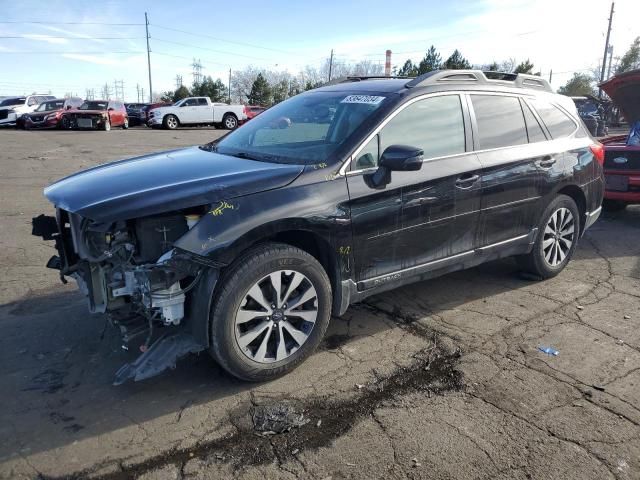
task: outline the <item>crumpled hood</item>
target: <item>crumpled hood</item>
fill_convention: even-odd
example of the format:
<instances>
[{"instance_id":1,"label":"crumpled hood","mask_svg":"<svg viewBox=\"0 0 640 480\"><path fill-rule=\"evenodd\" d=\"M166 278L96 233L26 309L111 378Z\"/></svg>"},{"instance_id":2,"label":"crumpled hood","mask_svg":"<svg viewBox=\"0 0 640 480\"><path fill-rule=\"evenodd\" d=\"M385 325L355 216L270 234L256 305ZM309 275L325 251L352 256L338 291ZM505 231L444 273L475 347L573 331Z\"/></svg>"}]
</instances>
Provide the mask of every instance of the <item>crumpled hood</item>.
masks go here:
<instances>
[{"instance_id":1,"label":"crumpled hood","mask_svg":"<svg viewBox=\"0 0 640 480\"><path fill-rule=\"evenodd\" d=\"M292 182L303 170L303 165L289 165L263 162L237 158L203 150L197 147L182 149L152 154L102 165L71 175L45 188L44 195L57 207L100 222L131 219L201 205L280 187Z\"/></svg>"},{"instance_id":2,"label":"crumpled hood","mask_svg":"<svg viewBox=\"0 0 640 480\"><path fill-rule=\"evenodd\" d=\"M640 69L639 69L616 75L600 85L600 86L612 100L615 105L618 106L624 115L627 122L632 123L640 120Z\"/></svg>"}]
</instances>

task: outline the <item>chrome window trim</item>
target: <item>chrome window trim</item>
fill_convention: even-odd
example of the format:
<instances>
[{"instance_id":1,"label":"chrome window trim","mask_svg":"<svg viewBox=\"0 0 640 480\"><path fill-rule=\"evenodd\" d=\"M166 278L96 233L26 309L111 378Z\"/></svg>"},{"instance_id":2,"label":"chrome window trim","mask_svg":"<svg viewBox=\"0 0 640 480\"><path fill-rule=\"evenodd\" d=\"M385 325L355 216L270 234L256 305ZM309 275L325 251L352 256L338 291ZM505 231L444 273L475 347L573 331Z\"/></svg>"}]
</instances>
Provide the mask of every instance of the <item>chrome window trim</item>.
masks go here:
<instances>
[{"instance_id":1,"label":"chrome window trim","mask_svg":"<svg viewBox=\"0 0 640 480\"><path fill-rule=\"evenodd\" d=\"M576 121L571 113L566 110L562 105L551 100L547 103L553 107L557 108L571 120L575 127L574 131L568 135L557 139L553 138L553 137L549 128L544 121L544 120L536 109L532 102L529 102L530 98L525 98L525 101L534 114L538 116L540 120L545 127L551 137L552 138L547 140L550 141L561 140L574 137L579 130L580 126Z\"/></svg>"},{"instance_id":2,"label":"chrome window trim","mask_svg":"<svg viewBox=\"0 0 640 480\"><path fill-rule=\"evenodd\" d=\"M523 93L484 91L457 91L435 92L421 95L414 98L405 103L393 112L381 123L366 138L346 160L341 166L338 172L338 176L350 176L373 173L379 168L373 167L350 171L347 170L351 163L370 141L397 115L406 108L416 102L428 98L449 95L459 95L462 102L465 96L470 101L470 95L490 95L516 97L525 101L535 116L540 116L535 107L529 102L537 96L523 92ZM575 129L570 135L557 139L549 138L542 142L525 143L523 144L475 150L472 145L470 150L460 153L424 159L423 163L436 160L458 157L472 153L482 153L517 148L530 145L538 145L553 142L565 141L569 139L574 139L580 127L576 122L572 115L559 105L552 101L548 101L550 105L561 110L574 123ZM539 119L548 132L548 128L541 117Z\"/></svg>"},{"instance_id":3,"label":"chrome window trim","mask_svg":"<svg viewBox=\"0 0 640 480\"><path fill-rule=\"evenodd\" d=\"M346 170L353 160L375 136L379 134L382 129L396 116L406 108L416 102L429 98L443 96L456 95L460 96L461 108L462 111L462 95L465 93L461 91L448 91L444 92L437 92L421 95L411 99L399 107L380 123L366 138L347 159L340 168L337 175L345 176L348 172L350 175L362 173L366 170L371 170L371 168L357 170L346 172ZM451 156L455 156L464 155L470 153L468 150L464 152L450 155ZM424 162L438 158L446 158L450 156L443 156L441 157L433 157L423 160ZM377 170L376 166L373 170Z\"/></svg>"}]
</instances>

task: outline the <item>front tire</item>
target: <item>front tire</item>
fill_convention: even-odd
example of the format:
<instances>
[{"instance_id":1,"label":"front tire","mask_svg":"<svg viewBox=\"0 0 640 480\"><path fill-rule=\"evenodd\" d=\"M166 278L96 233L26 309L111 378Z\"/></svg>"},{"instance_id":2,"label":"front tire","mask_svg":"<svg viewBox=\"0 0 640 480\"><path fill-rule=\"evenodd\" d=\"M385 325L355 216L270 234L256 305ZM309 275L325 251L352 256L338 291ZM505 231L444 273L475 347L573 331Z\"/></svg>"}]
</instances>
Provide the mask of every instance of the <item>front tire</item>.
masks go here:
<instances>
[{"instance_id":1,"label":"front tire","mask_svg":"<svg viewBox=\"0 0 640 480\"><path fill-rule=\"evenodd\" d=\"M125 119L123 124L122 127L122 128L126 130L127 129L129 128L129 120L127 119Z\"/></svg>"},{"instance_id":2,"label":"front tire","mask_svg":"<svg viewBox=\"0 0 640 480\"><path fill-rule=\"evenodd\" d=\"M167 115L163 120L163 124L164 128L172 130L174 130L178 128L179 124L178 118L174 115Z\"/></svg>"},{"instance_id":3,"label":"front tire","mask_svg":"<svg viewBox=\"0 0 640 480\"><path fill-rule=\"evenodd\" d=\"M254 248L237 260L231 268L221 279L210 317L212 335L210 352L214 358L227 372L241 379L251 381L264 381L283 375L296 367L317 348L328 326L331 312L331 284L325 271L318 261L303 250L285 244L271 243Z\"/></svg>"},{"instance_id":4,"label":"front tire","mask_svg":"<svg viewBox=\"0 0 640 480\"><path fill-rule=\"evenodd\" d=\"M525 271L543 279L554 277L562 271L571 259L575 251L580 232L580 213L575 202L571 197L564 195L558 195L547 207L544 212L538 228L538 234L532 250L529 254L517 257L518 262Z\"/></svg>"},{"instance_id":5,"label":"front tire","mask_svg":"<svg viewBox=\"0 0 640 480\"><path fill-rule=\"evenodd\" d=\"M237 128L238 126L238 120L236 116L228 113L224 115L223 120L223 127L229 130L233 130Z\"/></svg>"}]
</instances>

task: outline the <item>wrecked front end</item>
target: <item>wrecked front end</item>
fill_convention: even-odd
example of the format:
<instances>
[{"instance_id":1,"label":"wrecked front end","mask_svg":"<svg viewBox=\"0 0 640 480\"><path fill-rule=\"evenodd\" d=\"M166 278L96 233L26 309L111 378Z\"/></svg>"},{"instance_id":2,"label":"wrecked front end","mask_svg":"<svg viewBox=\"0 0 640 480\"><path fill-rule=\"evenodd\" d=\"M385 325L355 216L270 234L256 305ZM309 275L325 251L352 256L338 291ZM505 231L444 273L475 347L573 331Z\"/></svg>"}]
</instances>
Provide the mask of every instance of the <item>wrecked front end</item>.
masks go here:
<instances>
[{"instance_id":1,"label":"wrecked front end","mask_svg":"<svg viewBox=\"0 0 640 480\"><path fill-rule=\"evenodd\" d=\"M54 241L58 253L49 260L47 267L59 270L61 280L66 283L65 277L73 278L87 298L90 313L107 313L112 323L120 328L125 350L130 345L140 349L142 356L136 362L124 366L117 374L115 383L120 384L130 378L137 380L147 378L175 365L177 358L188 353L203 350L205 345L200 344L184 328L186 298L201 279L207 266L200 263L191 254L173 248L174 242L184 235L206 211L205 207L123 221L97 222L57 207L55 217L41 215L33 219L33 234Z\"/></svg>"}]
</instances>

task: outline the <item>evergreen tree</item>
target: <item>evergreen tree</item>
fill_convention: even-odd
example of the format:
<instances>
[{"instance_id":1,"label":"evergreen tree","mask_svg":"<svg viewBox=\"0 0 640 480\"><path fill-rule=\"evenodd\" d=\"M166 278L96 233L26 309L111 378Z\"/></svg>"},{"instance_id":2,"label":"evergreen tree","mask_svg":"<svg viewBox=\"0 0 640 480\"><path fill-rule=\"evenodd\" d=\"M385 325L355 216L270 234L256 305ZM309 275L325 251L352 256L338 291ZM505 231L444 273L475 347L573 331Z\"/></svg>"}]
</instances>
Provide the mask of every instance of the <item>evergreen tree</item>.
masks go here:
<instances>
[{"instance_id":1,"label":"evergreen tree","mask_svg":"<svg viewBox=\"0 0 640 480\"><path fill-rule=\"evenodd\" d=\"M417 73L419 75L440 69L442 62L440 54L436 50L434 46L432 45L427 52L425 56L421 61L418 66Z\"/></svg>"},{"instance_id":2,"label":"evergreen tree","mask_svg":"<svg viewBox=\"0 0 640 480\"><path fill-rule=\"evenodd\" d=\"M289 89L289 84L288 80L284 79L283 80L274 85L271 90L272 96L272 104L276 104L281 102L288 97Z\"/></svg>"},{"instance_id":3,"label":"evergreen tree","mask_svg":"<svg viewBox=\"0 0 640 480\"><path fill-rule=\"evenodd\" d=\"M446 69L470 69L471 65L466 58L464 58L462 54L456 49L450 57L444 62L443 67Z\"/></svg>"},{"instance_id":4,"label":"evergreen tree","mask_svg":"<svg viewBox=\"0 0 640 480\"><path fill-rule=\"evenodd\" d=\"M200 84L194 84L191 91L193 96L205 96L210 98L212 102L225 102L228 98L228 90L225 84L219 79L214 82L211 76L205 76Z\"/></svg>"},{"instance_id":5,"label":"evergreen tree","mask_svg":"<svg viewBox=\"0 0 640 480\"><path fill-rule=\"evenodd\" d=\"M532 73L534 66L528 59L526 61L522 62L515 68L514 73L532 74Z\"/></svg>"},{"instance_id":6,"label":"evergreen tree","mask_svg":"<svg viewBox=\"0 0 640 480\"><path fill-rule=\"evenodd\" d=\"M253 105L268 106L271 102L271 88L269 84L263 75L259 73L252 85L251 91L248 97L249 104Z\"/></svg>"},{"instance_id":7,"label":"evergreen tree","mask_svg":"<svg viewBox=\"0 0 640 480\"><path fill-rule=\"evenodd\" d=\"M188 88L183 85L174 91L173 96L173 101L176 102L184 98L191 96L191 93Z\"/></svg>"},{"instance_id":8,"label":"evergreen tree","mask_svg":"<svg viewBox=\"0 0 640 480\"><path fill-rule=\"evenodd\" d=\"M398 72L398 76L404 76L409 77L418 75L417 74L418 68L416 67L410 59L408 59L403 66Z\"/></svg>"}]
</instances>

